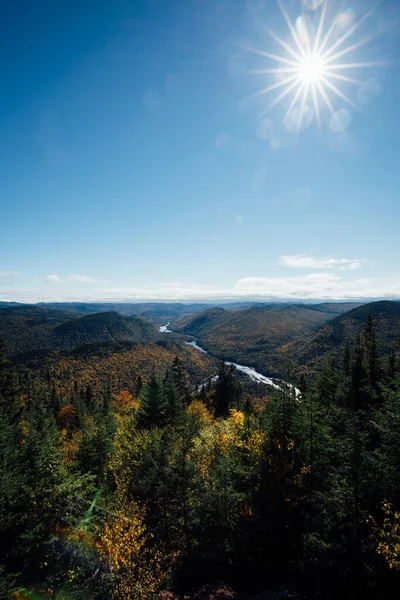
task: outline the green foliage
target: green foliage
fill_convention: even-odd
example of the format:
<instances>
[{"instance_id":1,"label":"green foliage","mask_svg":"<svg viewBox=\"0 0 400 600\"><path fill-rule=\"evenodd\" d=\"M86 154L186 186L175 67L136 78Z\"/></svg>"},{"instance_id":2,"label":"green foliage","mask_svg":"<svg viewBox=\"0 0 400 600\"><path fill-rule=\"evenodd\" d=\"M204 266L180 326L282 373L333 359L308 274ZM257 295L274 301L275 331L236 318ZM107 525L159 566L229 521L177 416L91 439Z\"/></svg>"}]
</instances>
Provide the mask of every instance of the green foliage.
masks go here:
<instances>
[{"instance_id":1,"label":"green foliage","mask_svg":"<svg viewBox=\"0 0 400 600\"><path fill-rule=\"evenodd\" d=\"M26 376L18 383L10 364L0 352L0 597L10 598L16 589L40 590L49 597L97 600L152 597L163 585L183 596L222 581L248 596L264 589L288 587L292 596L311 600L361 597L365 600L391 600L399 590L398 545L400 494L400 379L397 362L379 354L379 329L370 313L355 340L345 345L341 354L325 356L319 376L314 380L302 377L299 394L290 385L256 402L245 396L233 367L221 363L217 379L199 389L196 398L190 391L189 376L180 357L168 357L161 374L154 370L140 382L141 373L131 369L131 383L114 394L114 380L102 387L63 366L64 388L48 369L41 380ZM147 347L143 356L154 356Z\"/></svg>"}]
</instances>

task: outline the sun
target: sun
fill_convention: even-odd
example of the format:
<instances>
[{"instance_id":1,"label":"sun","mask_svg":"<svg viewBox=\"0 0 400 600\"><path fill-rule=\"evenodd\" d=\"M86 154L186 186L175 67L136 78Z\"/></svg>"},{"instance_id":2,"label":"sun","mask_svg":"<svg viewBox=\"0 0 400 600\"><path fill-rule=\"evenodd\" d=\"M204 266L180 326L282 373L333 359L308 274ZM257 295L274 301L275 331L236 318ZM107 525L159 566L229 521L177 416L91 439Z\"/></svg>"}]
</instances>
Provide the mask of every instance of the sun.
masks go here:
<instances>
[{"instance_id":1,"label":"sun","mask_svg":"<svg viewBox=\"0 0 400 600\"><path fill-rule=\"evenodd\" d=\"M294 22L290 19L282 0L277 1L287 26L290 36L285 40L268 27L264 27L280 48L279 53L272 53L268 51L251 48L249 50L273 62L270 68L250 72L258 75L273 76L276 81L257 92L253 97L257 97L277 91L277 95L264 112L269 110L286 99L290 99L283 122L297 122L299 132L302 128L304 116L312 114L321 128L321 112L324 107L328 108L333 117L335 113L334 102L339 100L357 110L360 108L353 99L353 93L347 91L349 87L359 88L365 84L365 79L359 79L352 76L352 72L359 73L367 67L382 66L386 62L360 60L360 50L375 36L358 37L361 27L373 13L374 9L368 10L357 19L350 9L343 11L343 7L338 13L327 18L328 0L319 0L311 10L305 12Z\"/></svg>"},{"instance_id":2,"label":"sun","mask_svg":"<svg viewBox=\"0 0 400 600\"><path fill-rule=\"evenodd\" d=\"M305 82L307 84L314 84L318 82L321 82L325 74L325 63L323 59L316 54L310 53L312 54L307 54L299 60L298 72L299 78L301 82Z\"/></svg>"}]
</instances>

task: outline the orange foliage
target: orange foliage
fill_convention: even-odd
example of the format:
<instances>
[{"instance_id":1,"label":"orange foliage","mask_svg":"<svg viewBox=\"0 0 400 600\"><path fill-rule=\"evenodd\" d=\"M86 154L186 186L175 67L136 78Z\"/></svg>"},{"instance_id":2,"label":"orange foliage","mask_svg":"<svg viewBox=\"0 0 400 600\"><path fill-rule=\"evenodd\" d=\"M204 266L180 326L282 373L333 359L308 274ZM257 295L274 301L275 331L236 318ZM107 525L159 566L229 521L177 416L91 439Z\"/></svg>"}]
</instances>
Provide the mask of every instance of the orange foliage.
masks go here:
<instances>
[{"instance_id":1,"label":"orange foliage","mask_svg":"<svg viewBox=\"0 0 400 600\"><path fill-rule=\"evenodd\" d=\"M129 391L125 389L118 394L114 395L113 406L114 410L119 413L125 413L129 411L136 412L140 409L140 404L139 400L134 398L129 392Z\"/></svg>"}]
</instances>

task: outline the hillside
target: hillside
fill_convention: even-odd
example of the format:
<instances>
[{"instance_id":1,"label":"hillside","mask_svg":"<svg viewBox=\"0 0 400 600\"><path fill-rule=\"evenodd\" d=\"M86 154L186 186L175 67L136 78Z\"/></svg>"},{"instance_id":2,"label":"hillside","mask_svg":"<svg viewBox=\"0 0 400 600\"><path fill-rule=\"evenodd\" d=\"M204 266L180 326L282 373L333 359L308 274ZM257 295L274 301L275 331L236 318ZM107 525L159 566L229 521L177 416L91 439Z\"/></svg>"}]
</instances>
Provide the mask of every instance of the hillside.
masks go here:
<instances>
[{"instance_id":1,"label":"hillside","mask_svg":"<svg viewBox=\"0 0 400 600\"><path fill-rule=\"evenodd\" d=\"M109 388L114 394L126 388L132 393L136 392L137 379L139 375L145 382L153 371L161 378L172 364L177 355L181 360L191 386L195 387L198 383L208 379L217 369L218 361L210 356L199 352L190 346L167 341L158 342L138 343L123 342L116 344L97 344L82 346L69 352L63 351L37 351L14 356L14 363L21 373L30 372L32 377L38 377L45 380L49 374L60 392L67 395L71 394L75 380L81 388L89 385L99 393Z\"/></svg>"},{"instance_id":2,"label":"hillside","mask_svg":"<svg viewBox=\"0 0 400 600\"><path fill-rule=\"evenodd\" d=\"M270 375L284 374L286 358L281 352L277 361L274 350L307 335L334 317L341 312L345 312L359 305L350 303L337 304L333 303L327 303L318 305L293 305L277 306L273 304L258 305L238 310L228 311L221 308L213 308L193 316L188 316L172 323L171 327L174 331L184 333L195 337L203 347L213 354L226 359L252 366L261 371Z\"/></svg>"},{"instance_id":3,"label":"hillside","mask_svg":"<svg viewBox=\"0 0 400 600\"><path fill-rule=\"evenodd\" d=\"M313 373L319 370L327 357L331 355L338 356L342 355L347 341L354 342L358 334L362 332L369 311L371 311L375 324L378 349L381 355L386 355L399 348L400 330L400 302L390 301L380 301L360 306L346 313L336 317L305 338L294 342L277 350L277 359L280 355L282 362L285 356L290 359L299 372Z\"/></svg>"},{"instance_id":4,"label":"hillside","mask_svg":"<svg viewBox=\"0 0 400 600\"><path fill-rule=\"evenodd\" d=\"M0 309L0 337L6 340L9 355L40 350L71 350L84 344L91 344L125 342L140 342L154 340L157 334L156 326L140 318L126 318L114 312L99 313L80 317L67 312L27 305L25 306Z\"/></svg>"}]
</instances>

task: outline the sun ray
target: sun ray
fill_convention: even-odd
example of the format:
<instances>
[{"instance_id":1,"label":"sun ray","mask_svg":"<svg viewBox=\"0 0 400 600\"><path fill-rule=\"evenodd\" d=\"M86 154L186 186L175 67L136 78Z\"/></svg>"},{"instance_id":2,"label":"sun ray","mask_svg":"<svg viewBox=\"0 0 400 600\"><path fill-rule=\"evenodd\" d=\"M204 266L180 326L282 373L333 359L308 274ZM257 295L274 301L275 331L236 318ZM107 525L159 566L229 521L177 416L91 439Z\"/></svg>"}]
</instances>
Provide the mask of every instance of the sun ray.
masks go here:
<instances>
[{"instance_id":1,"label":"sun ray","mask_svg":"<svg viewBox=\"0 0 400 600\"><path fill-rule=\"evenodd\" d=\"M321 123L319 105L316 85L314 82L311 87L312 91L313 101L318 128L320 131L321 129Z\"/></svg>"},{"instance_id":2,"label":"sun ray","mask_svg":"<svg viewBox=\"0 0 400 600\"><path fill-rule=\"evenodd\" d=\"M284 48L297 62L299 58L299 54L286 42L276 34L270 29L267 26L266 29L273 39L278 42L281 46L283 48Z\"/></svg>"},{"instance_id":3,"label":"sun ray","mask_svg":"<svg viewBox=\"0 0 400 600\"><path fill-rule=\"evenodd\" d=\"M333 55L324 55L321 57L324 62L329 63L358 49L365 45L376 37L374 36L370 36L365 38L359 42L353 45L348 47Z\"/></svg>"},{"instance_id":4,"label":"sun ray","mask_svg":"<svg viewBox=\"0 0 400 600\"><path fill-rule=\"evenodd\" d=\"M386 61L371 61L369 62L347 63L338 64L334 65L328 65L325 67L325 71L330 72L330 71L360 68L367 68L379 66L384 66L389 63Z\"/></svg>"},{"instance_id":5,"label":"sun ray","mask_svg":"<svg viewBox=\"0 0 400 600\"><path fill-rule=\"evenodd\" d=\"M316 84L316 88L317 86L318 90L323 98L330 111L332 115L335 114L335 111L331 102L330 101L328 96L322 85L320 81L317 81Z\"/></svg>"},{"instance_id":6,"label":"sun ray","mask_svg":"<svg viewBox=\"0 0 400 600\"><path fill-rule=\"evenodd\" d=\"M302 91L305 85L306 85L305 82L302 82L295 94L287 111L283 120L283 123L287 120L288 116L295 106Z\"/></svg>"},{"instance_id":7,"label":"sun ray","mask_svg":"<svg viewBox=\"0 0 400 600\"><path fill-rule=\"evenodd\" d=\"M298 83L296 80L294 83L293 83L285 90L269 105L264 113L269 111L288 95L294 88Z\"/></svg>"},{"instance_id":8,"label":"sun ray","mask_svg":"<svg viewBox=\"0 0 400 600\"><path fill-rule=\"evenodd\" d=\"M331 35L337 23L337 21L342 11L345 4L342 1L342 6L337 13L334 19L332 19L330 26L323 40L319 45L318 47L318 51L319 53L323 53L323 51L328 42ZM327 5L327 1L325 4Z\"/></svg>"},{"instance_id":9,"label":"sun ray","mask_svg":"<svg viewBox=\"0 0 400 600\"><path fill-rule=\"evenodd\" d=\"M288 27L293 39L297 46L299 50L300 55L303 56L305 55L305 52L300 40L297 34L294 26L288 15L286 10L283 5L282 0L278 0L278 4L281 11L284 17Z\"/></svg>"},{"instance_id":10,"label":"sun ray","mask_svg":"<svg viewBox=\"0 0 400 600\"><path fill-rule=\"evenodd\" d=\"M266 52L261 50L250 48L248 48L249 51L262 56L266 58L268 58L277 62L281 62L285 64L287 64L291 66L296 67L298 66L298 62L295 61L284 57Z\"/></svg>"},{"instance_id":11,"label":"sun ray","mask_svg":"<svg viewBox=\"0 0 400 600\"><path fill-rule=\"evenodd\" d=\"M323 30L326 14L328 3L329 2L325 2L322 9L316 36L314 45L313 50L314 54L318 51L321 38Z\"/></svg>"},{"instance_id":12,"label":"sun ray","mask_svg":"<svg viewBox=\"0 0 400 600\"><path fill-rule=\"evenodd\" d=\"M328 87L339 97L346 102L356 110L360 112L361 112L360 108L342 92L331 82L327 79L323 77L322 76L321 81Z\"/></svg>"},{"instance_id":13,"label":"sun ray","mask_svg":"<svg viewBox=\"0 0 400 600\"><path fill-rule=\"evenodd\" d=\"M328 73L324 73L324 76L328 78L332 78L338 80L343 81L354 84L361 85L365 82L365 81L345 76L339 73L329 72Z\"/></svg>"},{"instance_id":14,"label":"sun ray","mask_svg":"<svg viewBox=\"0 0 400 600\"><path fill-rule=\"evenodd\" d=\"M260 69L246 71L247 74L257 75L270 74L277 74L298 73L298 67L286 67L284 68Z\"/></svg>"},{"instance_id":15,"label":"sun ray","mask_svg":"<svg viewBox=\"0 0 400 600\"><path fill-rule=\"evenodd\" d=\"M356 22L351 28L332 45L329 49L326 55L323 56L323 59L325 60L330 56L332 52L351 36L365 20L371 16L376 9L376 4ZM334 21L333 26L336 25Z\"/></svg>"},{"instance_id":16,"label":"sun ray","mask_svg":"<svg viewBox=\"0 0 400 600\"><path fill-rule=\"evenodd\" d=\"M298 74L294 75L276 83L255 93L252 97L254 99L260 96L270 92L274 90L284 86L294 81L296 85L297 81L298 83Z\"/></svg>"},{"instance_id":17,"label":"sun ray","mask_svg":"<svg viewBox=\"0 0 400 600\"><path fill-rule=\"evenodd\" d=\"M302 101L300 111L300 117L298 127L298 133L301 131L304 115L305 108L309 90L310 84L310 82L307 82L304 89Z\"/></svg>"}]
</instances>

